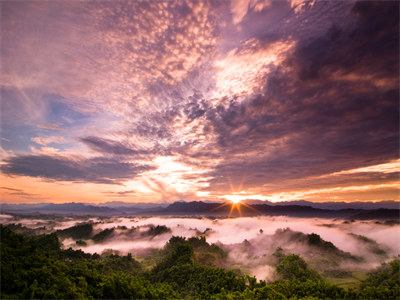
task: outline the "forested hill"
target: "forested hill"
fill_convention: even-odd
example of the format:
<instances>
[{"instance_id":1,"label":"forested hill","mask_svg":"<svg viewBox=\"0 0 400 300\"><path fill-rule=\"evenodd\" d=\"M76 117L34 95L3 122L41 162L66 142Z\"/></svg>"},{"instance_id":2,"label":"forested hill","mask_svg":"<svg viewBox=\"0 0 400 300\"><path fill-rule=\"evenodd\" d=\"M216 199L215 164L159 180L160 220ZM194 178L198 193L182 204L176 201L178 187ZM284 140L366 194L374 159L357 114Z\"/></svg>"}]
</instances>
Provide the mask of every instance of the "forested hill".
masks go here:
<instances>
[{"instance_id":1,"label":"forested hill","mask_svg":"<svg viewBox=\"0 0 400 300\"><path fill-rule=\"evenodd\" d=\"M79 250L61 249L57 233L35 236L26 236L15 233L1 224L1 299L31 299L35 298L70 299L85 298L108 299L178 299L182 298L211 299L256 299L323 298L338 299L399 299L399 259L382 266L362 281L358 289L344 289L329 283L315 271L310 269L302 258L296 255L276 255L276 280L271 283L260 281L253 277L239 275L235 272L214 266L209 258L214 258L224 255L224 251L217 246L208 244L204 237L187 239L173 236L159 253L157 263L150 267L144 266L129 254L127 256L88 254Z\"/></svg>"}]
</instances>

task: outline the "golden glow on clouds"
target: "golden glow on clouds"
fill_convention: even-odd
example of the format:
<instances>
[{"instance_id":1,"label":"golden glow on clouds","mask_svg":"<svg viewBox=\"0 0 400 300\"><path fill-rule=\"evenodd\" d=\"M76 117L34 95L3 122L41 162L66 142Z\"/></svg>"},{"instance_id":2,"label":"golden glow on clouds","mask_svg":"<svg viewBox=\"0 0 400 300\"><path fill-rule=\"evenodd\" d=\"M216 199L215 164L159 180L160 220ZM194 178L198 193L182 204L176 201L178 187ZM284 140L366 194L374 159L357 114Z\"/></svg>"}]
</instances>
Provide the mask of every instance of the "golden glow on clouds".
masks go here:
<instances>
[{"instance_id":1,"label":"golden glow on clouds","mask_svg":"<svg viewBox=\"0 0 400 300\"><path fill-rule=\"evenodd\" d=\"M205 197L209 197L210 196L210 192L204 191L197 191L196 193L196 197L197 196L201 198Z\"/></svg>"},{"instance_id":2,"label":"golden glow on clouds","mask_svg":"<svg viewBox=\"0 0 400 300\"><path fill-rule=\"evenodd\" d=\"M264 86L271 68L275 65L280 64L295 43L288 41L280 41L273 43L267 48L262 47L256 40L249 40L243 45L244 49L239 51L236 49L232 50L222 58L215 62L216 74L216 86L215 97L222 97L228 95L236 95L251 94L259 91ZM253 62L250 65L249 61Z\"/></svg>"},{"instance_id":3,"label":"golden glow on clouds","mask_svg":"<svg viewBox=\"0 0 400 300\"><path fill-rule=\"evenodd\" d=\"M158 166L156 170L143 173L141 177L131 182L128 187L133 189L137 189L149 196L152 196L168 202L188 199L193 199L193 197L203 195L208 195L208 193L194 192L195 191L208 186L208 182L202 182L202 174L209 170L205 168L200 169L179 162L177 157L166 156L168 157L156 157L153 162Z\"/></svg>"},{"instance_id":4,"label":"golden glow on clouds","mask_svg":"<svg viewBox=\"0 0 400 300\"><path fill-rule=\"evenodd\" d=\"M395 173L400 172L400 159L387 163L366 167L354 169L342 171L331 174L332 175L350 174L359 173L373 172L386 173Z\"/></svg>"},{"instance_id":5,"label":"golden glow on clouds","mask_svg":"<svg viewBox=\"0 0 400 300\"><path fill-rule=\"evenodd\" d=\"M294 10L297 13L301 11L306 5L312 6L315 5L316 1L314 0L308 1L310 0L291 0L291 6Z\"/></svg>"},{"instance_id":6,"label":"golden glow on clouds","mask_svg":"<svg viewBox=\"0 0 400 300\"><path fill-rule=\"evenodd\" d=\"M244 200L242 196L236 195L225 195L222 197L236 204L242 202L240 201Z\"/></svg>"},{"instance_id":7,"label":"golden glow on clouds","mask_svg":"<svg viewBox=\"0 0 400 300\"><path fill-rule=\"evenodd\" d=\"M122 199L132 201L147 201L151 202L156 200L171 201L183 200L185 196L188 200L192 200L196 196L206 200L228 200L235 203L250 199L267 200L273 202L307 199L314 201L324 201L378 200L387 195L387 199L399 199L398 192L400 188L400 183L376 184L315 189L268 194L256 194L243 191L214 197L209 191L198 191L192 194L192 191L206 188L209 183L201 182L202 177L198 170L175 161L173 157L155 159L159 167L155 172L125 183L123 187L98 184L65 182L57 182L21 176L1 176L2 186L22 190L18 192L0 188L1 201L18 203L41 202L54 202L58 203L72 201L100 202L113 201L118 193L133 189L134 193ZM195 179L184 179L185 175L192 175L194 174L200 175ZM374 193L378 194L378 198L374 198ZM384 164L386 171L389 164ZM106 193L110 190L116 194ZM151 177L152 181L144 180Z\"/></svg>"},{"instance_id":8,"label":"golden glow on clouds","mask_svg":"<svg viewBox=\"0 0 400 300\"><path fill-rule=\"evenodd\" d=\"M236 0L230 2L230 7L232 15L233 23L236 25L241 22L248 12L249 7L250 8L258 12L259 12L266 8L270 6L272 1L270 0Z\"/></svg>"},{"instance_id":9,"label":"golden glow on clouds","mask_svg":"<svg viewBox=\"0 0 400 300\"><path fill-rule=\"evenodd\" d=\"M265 200L269 200L269 197L267 196L262 195L258 194L251 194L244 193L240 194L224 195L220 196L221 199L226 199L235 203L238 203L242 201L250 199Z\"/></svg>"},{"instance_id":10,"label":"golden glow on clouds","mask_svg":"<svg viewBox=\"0 0 400 300\"><path fill-rule=\"evenodd\" d=\"M400 200L398 193L400 186L400 182L397 183L369 185L336 187L330 188L313 189L302 191L298 191L277 193L271 194L266 197L269 201L274 202L307 199L319 201L324 200L329 200L333 197L337 200L344 200L345 193L352 193L352 198L348 200L363 200L361 199L354 199L361 196L357 196L357 193L361 194L366 192L367 193L377 192L381 191L385 194L390 195L388 199L393 199L394 193L398 195L394 197L396 200ZM368 200L375 200L373 199L365 199Z\"/></svg>"},{"instance_id":11,"label":"golden glow on clouds","mask_svg":"<svg viewBox=\"0 0 400 300\"><path fill-rule=\"evenodd\" d=\"M243 201L242 197L241 197L237 195L224 195L223 198L228 200L234 203L239 203L242 199Z\"/></svg>"}]
</instances>

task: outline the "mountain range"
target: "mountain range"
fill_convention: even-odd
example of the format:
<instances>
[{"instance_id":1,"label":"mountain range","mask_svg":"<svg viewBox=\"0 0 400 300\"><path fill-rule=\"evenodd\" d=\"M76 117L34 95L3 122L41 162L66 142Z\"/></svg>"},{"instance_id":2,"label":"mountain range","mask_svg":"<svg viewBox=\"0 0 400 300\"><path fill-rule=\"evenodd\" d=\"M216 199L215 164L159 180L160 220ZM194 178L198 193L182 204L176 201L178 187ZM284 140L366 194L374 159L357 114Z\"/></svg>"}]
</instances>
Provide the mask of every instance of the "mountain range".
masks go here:
<instances>
[{"instance_id":1,"label":"mountain range","mask_svg":"<svg viewBox=\"0 0 400 300\"><path fill-rule=\"evenodd\" d=\"M276 203L254 200L250 200L240 205L233 205L230 203L222 203L195 201L189 202L180 201L169 204L149 203L110 202L96 205L84 203L70 203L56 204L52 203L30 204L1 204L0 209L2 213L13 213L30 214L34 213L45 214L96 215L119 215L142 216L209 216L222 217L231 216L235 217L240 216L258 216L262 215L275 216L312 217L333 217L363 219L394 219L398 220L400 215L399 202L391 201L387 201L367 204L362 202L348 203L337 203L333 202L323 203L316 203L305 201L297 201Z\"/></svg>"}]
</instances>

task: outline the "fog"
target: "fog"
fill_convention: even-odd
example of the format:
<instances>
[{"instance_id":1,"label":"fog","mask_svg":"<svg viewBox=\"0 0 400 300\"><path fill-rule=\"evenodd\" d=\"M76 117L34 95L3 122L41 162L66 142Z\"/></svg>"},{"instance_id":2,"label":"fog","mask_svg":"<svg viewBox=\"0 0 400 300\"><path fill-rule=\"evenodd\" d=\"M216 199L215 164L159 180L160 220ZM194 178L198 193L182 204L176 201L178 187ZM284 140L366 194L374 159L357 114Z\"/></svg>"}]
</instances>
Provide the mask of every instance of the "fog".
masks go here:
<instances>
[{"instance_id":1,"label":"fog","mask_svg":"<svg viewBox=\"0 0 400 300\"><path fill-rule=\"evenodd\" d=\"M260 228L266 236L274 234L277 229L286 228L308 234L315 233L321 236L325 240L331 242L340 249L347 252L355 253L359 251L359 245L349 233L360 235L370 238L385 246L392 256L399 254L400 244L399 225L389 226L378 224L373 221L352 222L347 224L342 220L335 220L312 218L313 219L282 217L259 217L245 218L213 219L202 218L197 219L193 218L122 218L114 219L111 223L97 224L96 227L100 229L110 228L123 225L129 228L133 226L160 225L164 225L168 227L172 230L171 234L167 235L167 239L173 235L188 237L196 235L196 232L203 232L208 228L213 229L206 234L208 243L233 244L256 238L260 233Z\"/></svg>"},{"instance_id":2,"label":"fog","mask_svg":"<svg viewBox=\"0 0 400 300\"><path fill-rule=\"evenodd\" d=\"M18 224L33 229L43 226L46 233L84 223L93 223L93 229L92 236L101 232L106 229L114 229L104 240L97 242L90 239L84 240L86 244L78 245L74 239L70 238L61 239L64 248L80 249L86 252L100 254L111 249L123 255L130 253L135 256L148 254L153 249L162 249L172 236L190 237L197 236L205 236L208 243L215 243L228 252L228 266L241 269L245 273L255 276L259 279L269 280L273 278L274 270L273 266L274 260L273 254L280 246L286 255L292 253L301 255L313 267L318 268L325 254L316 248L304 242L306 236L297 233L309 234L313 233L317 234L324 240L332 243L340 250L347 253L332 254L338 268L365 268L370 269L400 254L400 224L389 225L374 221L348 221L340 219L333 219L278 217L251 217L218 219L200 218L169 218L165 217L139 218L114 217L106 218L83 218L65 217L40 219L35 217L31 219L6 215L0 215L0 223L5 224ZM165 226L170 230L153 235L148 234L149 230L156 225ZM351 258L351 255L363 259L359 260Z\"/></svg>"}]
</instances>

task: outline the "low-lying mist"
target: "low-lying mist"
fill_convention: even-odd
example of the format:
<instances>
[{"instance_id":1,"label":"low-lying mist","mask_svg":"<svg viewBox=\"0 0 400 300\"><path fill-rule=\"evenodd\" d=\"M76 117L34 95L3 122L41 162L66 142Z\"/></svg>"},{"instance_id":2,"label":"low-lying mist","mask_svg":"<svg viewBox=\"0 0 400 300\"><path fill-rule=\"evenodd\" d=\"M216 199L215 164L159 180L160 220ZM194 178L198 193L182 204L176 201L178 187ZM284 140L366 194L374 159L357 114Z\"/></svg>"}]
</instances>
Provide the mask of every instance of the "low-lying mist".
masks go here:
<instances>
[{"instance_id":1,"label":"low-lying mist","mask_svg":"<svg viewBox=\"0 0 400 300\"><path fill-rule=\"evenodd\" d=\"M62 217L48 218L26 218L0 214L0 223L11 226L17 230L35 234L46 233L57 231L65 248L81 249L85 252L96 253L112 252L124 255L130 253L135 256L143 256L163 247L172 236L189 237L205 236L208 243L214 243L228 253L227 260L221 266L239 269L243 272L264 280L273 280L273 264L278 253L301 255L311 266L322 272L328 272L339 269L346 270L353 269L370 269L400 254L399 224L388 224L376 221L353 221L338 219L275 217L260 217L215 219L205 218L170 218L166 217L138 218L115 217L105 218ZM79 231L79 235L70 235L71 226L83 225L72 230Z\"/></svg>"}]
</instances>

